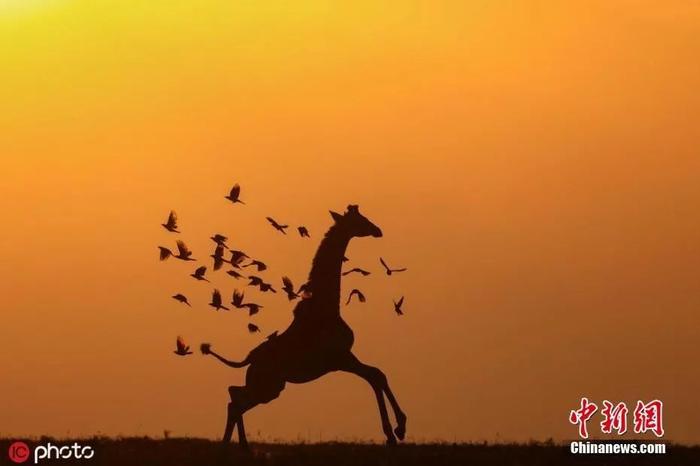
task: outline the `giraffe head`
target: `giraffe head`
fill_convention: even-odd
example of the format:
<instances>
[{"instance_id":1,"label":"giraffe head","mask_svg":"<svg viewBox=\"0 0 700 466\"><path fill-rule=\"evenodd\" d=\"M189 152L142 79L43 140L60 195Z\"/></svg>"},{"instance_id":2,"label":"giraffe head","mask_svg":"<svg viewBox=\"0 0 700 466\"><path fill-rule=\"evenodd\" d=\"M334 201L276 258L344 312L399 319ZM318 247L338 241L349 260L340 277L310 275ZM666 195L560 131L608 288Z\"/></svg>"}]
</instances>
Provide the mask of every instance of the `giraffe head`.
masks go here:
<instances>
[{"instance_id":1,"label":"giraffe head","mask_svg":"<svg viewBox=\"0 0 700 466\"><path fill-rule=\"evenodd\" d=\"M337 226L343 229L352 237L364 237L368 236L377 237L382 237L382 230L374 224L359 212L359 206L355 205L349 205L345 213L341 214L330 210L330 212Z\"/></svg>"}]
</instances>

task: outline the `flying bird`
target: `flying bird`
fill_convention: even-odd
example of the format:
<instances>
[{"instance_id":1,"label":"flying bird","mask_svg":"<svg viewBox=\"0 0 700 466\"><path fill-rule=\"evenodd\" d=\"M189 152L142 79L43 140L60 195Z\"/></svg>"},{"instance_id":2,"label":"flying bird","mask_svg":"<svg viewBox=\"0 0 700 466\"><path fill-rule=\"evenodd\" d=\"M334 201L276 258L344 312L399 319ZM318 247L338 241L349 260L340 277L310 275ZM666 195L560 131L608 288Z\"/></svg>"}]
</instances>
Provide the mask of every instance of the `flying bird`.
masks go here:
<instances>
[{"instance_id":1,"label":"flying bird","mask_svg":"<svg viewBox=\"0 0 700 466\"><path fill-rule=\"evenodd\" d=\"M282 225L277 222L272 218L268 216L266 218L271 225L277 230L286 235L286 233L285 229L288 228L288 225Z\"/></svg>"},{"instance_id":2,"label":"flying bird","mask_svg":"<svg viewBox=\"0 0 700 466\"><path fill-rule=\"evenodd\" d=\"M235 289L233 293L232 301L231 303L235 308L239 308L239 309L244 307L243 301L244 297L244 293L243 292L238 290L239 289Z\"/></svg>"},{"instance_id":3,"label":"flying bird","mask_svg":"<svg viewBox=\"0 0 700 466\"><path fill-rule=\"evenodd\" d=\"M393 301L394 307L394 309L398 316L399 315L403 315L403 312L401 308L403 304L404 300L404 299L403 295L399 300L397 303L397 301Z\"/></svg>"},{"instance_id":4,"label":"flying bird","mask_svg":"<svg viewBox=\"0 0 700 466\"><path fill-rule=\"evenodd\" d=\"M253 303L247 303L243 305L243 307L247 307L249 312L249 316L252 316L258 313L262 307L264 306Z\"/></svg>"},{"instance_id":5,"label":"flying bird","mask_svg":"<svg viewBox=\"0 0 700 466\"><path fill-rule=\"evenodd\" d=\"M192 354L192 353L189 346L187 346L181 336L178 336L176 342L176 350L173 352L177 355L182 356L186 356Z\"/></svg>"},{"instance_id":6,"label":"flying bird","mask_svg":"<svg viewBox=\"0 0 700 466\"><path fill-rule=\"evenodd\" d=\"M177 216L175 212L171 211L166 222L166 223L161 224L165 229L171 232L177 233L181 233L177 229Z\"/></svg>"},{"instance_id":7,"label":"flying bird","mask_svg":"<svg viewBox=\"0 0 700 466\"><path fill-rule=\"evenodd\" d=\"M252 275L251 275L248 277L249 281L248 286L258 286L265 282L259 277Z\"/></svg>"},{"instance_id":8,"label":"flying bird","mask_svg":"<svg viewBox=\"0 0 700 466\"><path fill-rule=\"evenodd\" d=\"M304 226L299 226L298 229L299 234L301 237L305 237L310 238L310 235L307 228Z\"/></svg>"},{"instance_id":9,"label":"flying bird","mask_svg":"<svg viewBox=\"0 0 700 466\"><path fill-rule=\"evenodd\" d=\"M263 292L271 291L276 294L276 291L271 284L266 283L259 277L252 275L248 277L249 281L248 286L257 286Z\"/></svg>"},{"instance_id":10,"label":"flying bird","mask_svg":"<svg viewBox=\"0 0 700 466\"><path fill-rule=\"evenodd\" d=\"M385 269L388 276L389 276L393 275L391 274L397 272L402 272L407 270L407 268L403 268L395 269L390 268L383 259L383 258L380 257L380 262Z\"/></svg>"},{"instance_id":11,"label":"flying bird","mask_svg":"<svg viewBox=\"0 0 700 466\"><path fill-rule=\"evenodd\" d=\"M229 239L225 236L218 233L209 238L213 241L219 246L221 246L224 248L228 249L228 247L225 243Z\"/></svg>"},{"instance_id":12,"label":"flying bird","mask_svg":"<svg viewBox=\"0 0 700 466\"><path fill-rule=\"evenodd\" d=\"M220 269L226 260L223 258L224 250L224 246L220 244L216 247L214 254L210 255L214 260L213 268L215 271Z\"/></svg>"},{"instance_id":13,"label":"flying bird","mask_svg":"<svg viewBox=\"0 0 700 466\"><path fill-rule=\"evenodd\" d=\"M248 325L248 329L250 333L260 332L260 331L259 327L254 324L250 323Z\"/></svg>"},{"instance_id":14,"label":"flying bird","mask_svg":"<svg viewBox=\"0 0 700 466\"><path fill-rule=\"evenodd\" d=\"M358 299L361 303L365 303L366 299L362 292L361 292L357 289L353 289L350 293L346 302L347 306L350 302L353 296L356 295Z\"/></svg>"},{"instance_id":15,"label":"flying bird","mask_svg":"<svg viewBox=\"0 0 700 466\"><path fill-rule=\"evenodd\" d=\"M196 269L190 276L194 278L199 281L204 281L209 282L209 281L206 277L205 279L205 275L207 268L206 266L201 266Z\"/></svg>"},{"instance_id":16,"label":"flying bird","mask_svg":"<svg viewBox=\"0 0 700 466\"><path fill-rule=\"evenodd\" d=\"M178 254L174 256L175 258L186 261L195 261L195 259L191 257L192 253L181 239L177 241Z\"/></svg>"},{"instance_id":17,"label":"flying bird","mask_svg":"<svg viewBox=\"0 0 700 466\"><path fill-rule=\"evenodd\" d=\"M342 262L346 262L350 260L345 256L343 256L342 261Z\"/></svg>"},{"instance_id":18,"label":"flying bird","mask_svg":"<svg viewBox=\"0 0 700 466\"><path fill-rule=\"evenodd\" d=\"M182 294L176 294L171 297L181 303L185 304L191 307L191 305L188 301L187 297Z\"/></svg>"},{"instance_id":19,"label":"flying bird","mask_svg":"<svg viewBox=\"0 0 700 466\"><path fill-rule=\"evenodd\" d=\"M252 266L255 266L259 272L265 271L267 269L267 265L261 261L257 260L252 260L251 262L247 264L242 266L244 268Z\"/></svg>"},{"instance_id":20,"label":"flying bird","mask_svg":"<svg viewBox=\"0 0 700 466\"><path fill-rule=\"evenodd\" d=\"M276 293L276 291L271 284L263 282L264 283L262 283L258 285L261 292L266 292L270 291L274 293Z\"/></svg>"},{"instance_id":21,"label":"flying bird","mask_svg":"<svg viewBox=\"0 0 700 466\"><path fill-rule=\"evenodd\" d=\"M352 269L342 273L343 276L349 275L349 274L357 272L364 276L367 276L371 274L371 272L364 270L360 268L354 268Z\"/></svg>"},{"instance_id":22,"label":"flying bird","mask_svg":"<svg viewBox=\"0 0 700 466\"><path fill-rule=\"evenodd\" d=\"M286 293L289 300L290 301L291 301L299 297L299 294L294 291L294 286L290 278L286 276L283 276L282 279L283 285L282 290Z\"/></svg>"},{"instance_id":23,"label":"flying bird","mask_svg":"<svg viewBox=\"0 0 700 466\"><path fill-rule=\"evenodd\" d=\"M159 246L158 247L160 251L159 258L160 256L160 261L168 260L167 259L171 256L173 256L173 252L169 249L165 247Z\"/></svg>"},{"instance_id":24,"label":"flying bird","mask_svg":"<svg viewBox=\"0 0 700 466\"><path fill-rule=\"evenodd\" d=\"M226 272L226 273L236 279L245 278L244 275L243 275L239 273L235 270L230 270Z\"/></svg>"},{"instance_id":25,"label":"flying bird","mask_svg":"<svg viewBox=\"0 0 700 466\"><path fill-rule=\"evenodd\" d=\"M242 251L235 250L231 250L231 257L230 261L231 265L237 268L241 268L239 266L241 262L245 259L250 257L247 254Z\"/></svg>"},{"instance_id":26,"label":"flying bird","mask_svg":"<svg viewBox=\"0 0 700 466\"><path fill-rule=\"evenodd\" d=\"M224 197L229 200L233 203L237 203L246 204L239 198L241 189L239 184L237 182L232 188L229 195Z\"/></svg>"},{"instance_id":27,"label":"flying bird","mask_svg":"<svg viewBox=\"0 0 700 466\"><path fill-rule=\"evenodd\" d=\"M217 311L222 309L225 310L229 310L228 308L222 305L222 299L220 291L217 289L215 289L212 294L212 302L208 304L217 310Z\"/></svg>"}]
</instances>

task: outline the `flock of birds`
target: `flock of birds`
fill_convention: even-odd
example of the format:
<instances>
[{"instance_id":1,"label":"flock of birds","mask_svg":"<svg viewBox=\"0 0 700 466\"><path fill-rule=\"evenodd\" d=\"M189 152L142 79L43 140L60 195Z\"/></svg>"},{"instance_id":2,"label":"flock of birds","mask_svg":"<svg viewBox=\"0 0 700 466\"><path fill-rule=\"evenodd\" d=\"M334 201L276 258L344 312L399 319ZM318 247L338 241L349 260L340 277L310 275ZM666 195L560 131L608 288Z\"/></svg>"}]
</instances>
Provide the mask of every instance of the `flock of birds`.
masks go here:
<instances>
[{"instance_id":1,"label":"flock of birds","mask_svg":"<svg viewBox=\"0 0 700 466\"><path fill-rule=\"evenodd\" d=\"M236 280L248 279L247 287L257 287L260 292L278 293L271 283L266 282L259 276L246 273L249 268L259 273L267 270L267 264L260 260L251 257L243 251L232 249L227 245L228 237L217 233L209 238L215 243L214 252L209 256L212 260L212 269L217 272L227 263L231 268L225 272ZM188 262L197 261L183 240L176 240L177 252L163 246L158 246L160 262L172 258ZM259 313L263 306L253 302L245 302L245 293L235 288L230 305L237 309L247 309L249 317ZM297 289L289 277L283 275L281 289L286 295L289 301L310 296L304 283ZM207 304L217 311L223 310L230 311L229 307L225 306L220 291L216 288L212 291L211 302ZM168 232L179 234L177 214L171 210L165 223L161 224ZM193 353L182 337L177 336L175 355L186 356ZM246 204L240 198L241 187L236 183L225 198L234 204ZM189 275L197 281L210 282L207 276L208 267L203 265L197 268ZM348 305L355 296L360 303L366 303L366 296L358 289L353 289L349 294L345 304ZM275 230L286 235L289 225L281 224L269 216L265 218ZM380 263L388 276L408 270L405 268L392 268L380 257ZM356 267L341 273L345 276L355 273L365 276L370 275L369 271ZM397 301L393 301L394 310L398 316L403 315L402 307L404 300L403 296ZM192 306L186 295L178 293L171 298L185 305ZM298 226L297 231L301 238L311 238L308 229L304 226ZM250 333L260 332L260 328L251 321L247 326ZM344 256L343 262L349 260ZM227 253L231 258L226 259Z\"/></svg>"}]
</instances>

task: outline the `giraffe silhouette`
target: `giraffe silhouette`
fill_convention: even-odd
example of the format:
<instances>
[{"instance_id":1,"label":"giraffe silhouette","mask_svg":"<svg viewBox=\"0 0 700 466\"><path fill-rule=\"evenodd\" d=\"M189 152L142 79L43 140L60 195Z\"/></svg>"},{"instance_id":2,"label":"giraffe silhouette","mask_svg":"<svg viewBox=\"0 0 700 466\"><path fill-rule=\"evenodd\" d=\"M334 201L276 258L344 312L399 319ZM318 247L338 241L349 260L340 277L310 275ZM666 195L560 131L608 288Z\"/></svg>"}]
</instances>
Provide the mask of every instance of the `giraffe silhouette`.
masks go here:
<instances>
[{"instance_id":1,"label":"giraffe silhouette","mask_svg":"<svg viewBox=\"0 0 700 466\"><path fill-rule=\"evenodd\" d=\"M359 212L358 205L349 205L344 215L331 211L334 222L321 242L314 258L306 287L305 298L298 302L294 310L294 319L283 333L270 335L267 340L252 350L242 362L230 361L213 351L208 344L202 344L202 352L213 356L228 366L236 368L248 367L244 386L229 386L230 399L223 443L231 442L234 427L238 427L239 444L245 448L247 444L242 414L258 405L269 402L277 398L287 383L308 383L330 372L341 371L354 374L367 381L375 393L383 431L389 445L405 438L406 418L390 388L385 374L379 369L361 362L351 351L354 341L353 331L340 316L340 298L341 268L348 243L354 237L382 237L382 231ZM393 432L384 397L390 402L397 425Z\"/></svg>"}]
</instances>

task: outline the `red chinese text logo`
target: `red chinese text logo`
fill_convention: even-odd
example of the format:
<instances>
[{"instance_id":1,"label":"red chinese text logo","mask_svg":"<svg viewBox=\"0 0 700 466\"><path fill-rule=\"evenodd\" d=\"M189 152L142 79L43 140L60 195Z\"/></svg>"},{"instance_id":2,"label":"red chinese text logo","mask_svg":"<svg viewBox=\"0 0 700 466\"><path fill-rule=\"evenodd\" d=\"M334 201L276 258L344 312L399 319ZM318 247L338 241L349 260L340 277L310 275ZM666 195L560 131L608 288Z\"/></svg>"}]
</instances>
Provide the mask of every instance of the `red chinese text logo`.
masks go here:
<instances>
[{"instance_id":1,"label":"red chinese text logo","mask_svg":"<svg viewBox=\"0 0 700 466\"><path fill-rule=\"evenodd\" d=\"M633 429L635 433L640 434L650 431L660 438L664 435L663 422L663 401L655 400L645 403L639 400L633 414ZM616 433L621 436L626 433L628 429L627 418L629 411L625 403L620 401L616 405L605 399L600 413L603 417L600 426L601 432L605 434ZM598 410L598 406L583 396L580 403L580 409L570 410L569 419L570 423L578 426L579 437L586 439L589 435L587 423Z\"/></svg>"}]
</instances>

